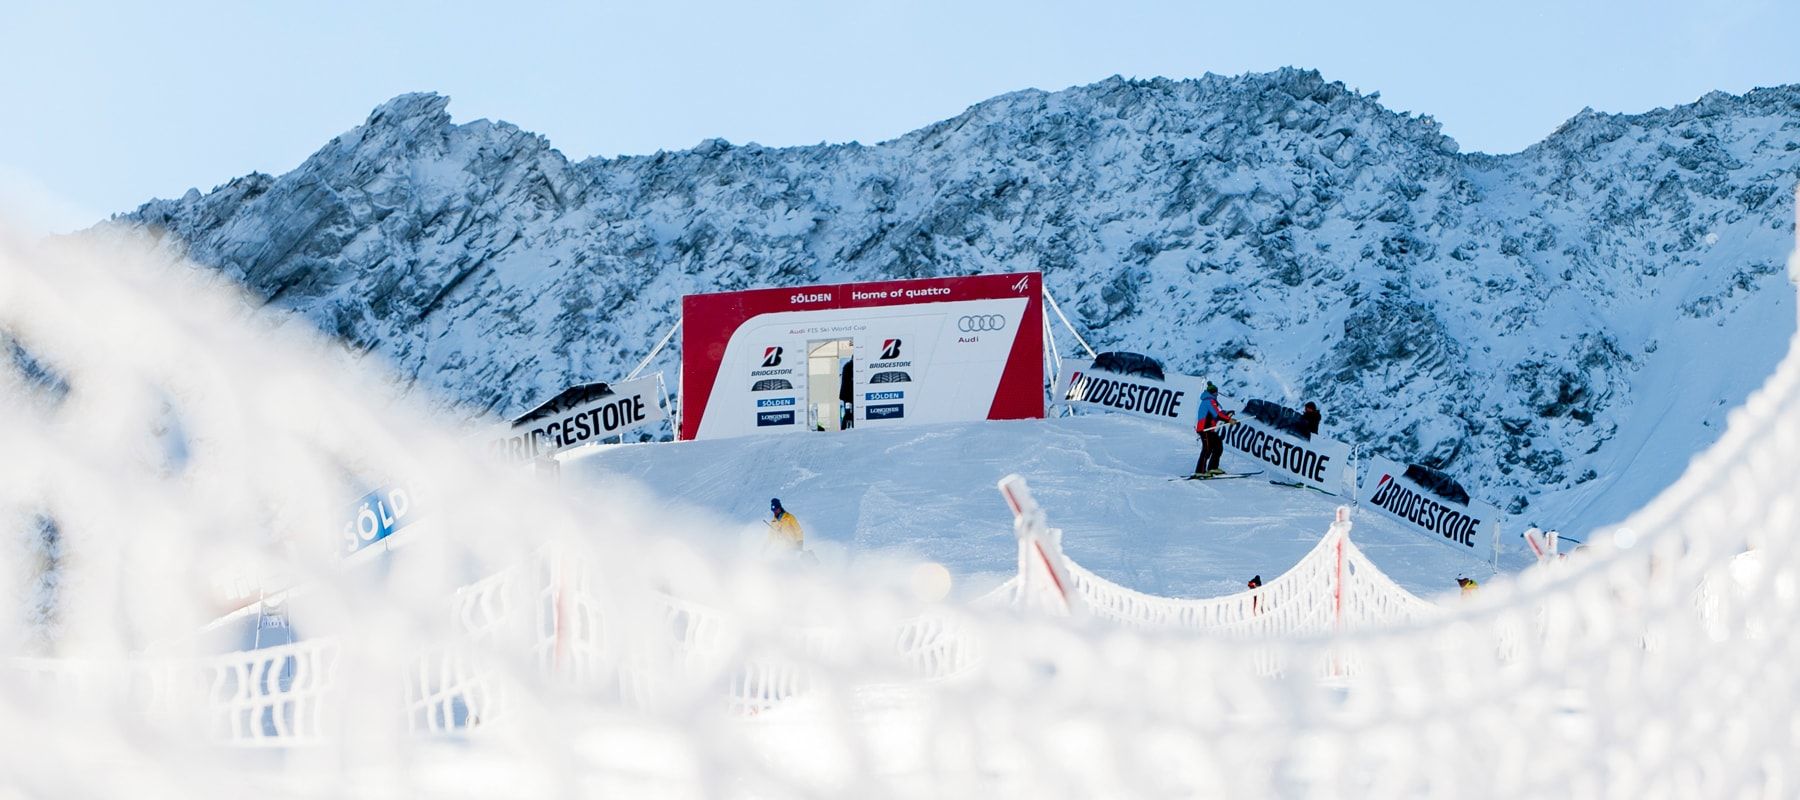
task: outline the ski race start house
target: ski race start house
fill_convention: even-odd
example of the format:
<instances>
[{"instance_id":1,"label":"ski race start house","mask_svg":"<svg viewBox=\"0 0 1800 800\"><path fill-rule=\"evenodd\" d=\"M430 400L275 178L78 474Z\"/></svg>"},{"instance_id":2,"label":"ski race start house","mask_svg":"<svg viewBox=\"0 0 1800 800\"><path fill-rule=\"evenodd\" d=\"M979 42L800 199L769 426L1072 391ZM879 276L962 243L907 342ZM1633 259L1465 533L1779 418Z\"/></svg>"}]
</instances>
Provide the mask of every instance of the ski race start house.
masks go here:
<instances>
[{"instance_id":1,"label":"ski race start house","mask_svg":"<svg viewBox=\"0 0 1800 800\"><path fill-rule=\"evenodd\" d=\"M718 438L754 434L837 431L860 426L887 426L911 423L1039 418L1044 417L1045 340L1041 274L1033 272L764 289L692 295L683 297L680 426L682 439Z\"/></svg>"}]
</instances>

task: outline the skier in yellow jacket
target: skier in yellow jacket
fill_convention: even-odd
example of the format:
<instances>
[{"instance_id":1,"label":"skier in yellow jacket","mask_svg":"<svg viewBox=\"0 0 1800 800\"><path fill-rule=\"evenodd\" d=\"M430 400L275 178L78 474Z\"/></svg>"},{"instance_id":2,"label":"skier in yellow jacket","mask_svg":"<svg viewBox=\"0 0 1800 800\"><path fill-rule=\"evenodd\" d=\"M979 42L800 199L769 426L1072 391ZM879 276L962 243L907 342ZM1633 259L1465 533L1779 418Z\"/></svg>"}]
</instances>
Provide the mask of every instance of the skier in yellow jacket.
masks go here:
<instances>
[{"instance_id":1,"label":"skier in yellow jacket","mask_svg":"<svg viewBox=\"0 0 1800 800\"><path fill-rule=\"evenodd\" d=\"M770 500L773 519L767 523L769 531L765 549L772 552L800 552L804 547L804 533L796 518L784 509L778 497Z\"/></svg>"}]
</instances>

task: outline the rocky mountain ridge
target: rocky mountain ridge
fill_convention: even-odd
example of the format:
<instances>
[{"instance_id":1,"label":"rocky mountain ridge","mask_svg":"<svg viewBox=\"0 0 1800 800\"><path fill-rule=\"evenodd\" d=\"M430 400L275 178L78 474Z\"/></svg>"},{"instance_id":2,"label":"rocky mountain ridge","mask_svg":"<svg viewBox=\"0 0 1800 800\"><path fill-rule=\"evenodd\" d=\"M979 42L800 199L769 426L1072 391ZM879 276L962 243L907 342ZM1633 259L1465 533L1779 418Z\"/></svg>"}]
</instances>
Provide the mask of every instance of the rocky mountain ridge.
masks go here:
<instances>
[{"instance_id":1,"label":"rocky mountain ridge","mask_svg":"<svg viewBox=\"0 0 1800 800\"><path fill-rule=\"evenodd\" d=\"M1794 239L1794 185L1800 178L1800 85L1708 96L1688 105L1630 116L1583 111L1534 147L1513 155L1462 154L1432 119L1401 114L1314 72L1293 69L1233 77L1107 81L1057 92L1016 91L886 143L774 148L710 140L686 151L570 162L543 138L502 122L453 123L441 95L398 96L284 176L248 175L204 193L148 203L112 223L143 228L355 347L381 356L417 385L472 408L512 414L574 382L623 377L674 319L683 293L762 286L1037 269L1094 346L1150 353L1179 371L1214 376L1229 395L1322 404L1330 434L1397 459L1442 466L1515 514L1600 520L1666 484L1686 458L1719 434L1721 418L1770 372L1794 330L1794 292L1781 270ZM1669 398L1670 382L1698 382Z\"/></svg>"}]
</instances>

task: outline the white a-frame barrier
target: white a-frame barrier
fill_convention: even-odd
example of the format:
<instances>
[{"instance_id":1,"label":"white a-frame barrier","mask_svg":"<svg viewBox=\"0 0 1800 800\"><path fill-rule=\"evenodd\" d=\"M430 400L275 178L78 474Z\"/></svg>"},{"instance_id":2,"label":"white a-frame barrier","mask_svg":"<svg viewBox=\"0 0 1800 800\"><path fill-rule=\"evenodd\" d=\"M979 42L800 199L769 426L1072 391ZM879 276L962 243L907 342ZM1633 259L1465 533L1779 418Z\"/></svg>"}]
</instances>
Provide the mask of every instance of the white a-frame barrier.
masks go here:
<instances>
[{"instance_id":1,"label":"white a-frame barrier","mask_svg":"<svg viewBox=\"0 0 1800 800\"><path fill-rule=\"evenodd\" d=\"M1033 500L1023 478L1010 474L998 484L1015 516L1015 532L1019 541L1019 574L986 598L990 602L1076 616L1087 616L1133 627L1190 629L1246 637L1273 637L1329 633L1360 628L1397 625L1438 616L1442 608L1407 591L1387 576L1351 541L1349 509L1341 506L1325 536L1292 568L1257 588L1227 596L1199 599L1165 598L1138 592L1108 581L1069 559L1061 549L1061 531L1047 526L1044 512Z\"/></svg>"},{"instance_id":2,"label":"white a-frame barrier","mask_svg":"<svg viewBox=\"0 0 1800 800\"><path fill-rule=\"evenodd\" d=\"M1090 359L1097 358L1097 353L1073 325L1050 293L1046 284L1042 291L1042 296L1045 301L1043 330L1045 338L1047 391L1054 393L1061 384L1063 365L1050 317L1052 310L1061 322L1063 327L1080 345ZM1063 404L1063 413L1069 413L1072 407Z\"/></svg>"},{"instance_id":3,"label":"white a-frame barrier","mask_svg":"<svg viewBox=\"0 0 1800 800\"><path fill-rule=\"evenodd\" d=\"M654 361L681 328L683 323L683 317L677 316L674 322L647 355L626 377L627 381L634 379ZM659 390L672 438L679 439L680 429L678 410L671 400L671 396L662 373L658 371L657 376Z\"/></svg>"}]
</instances>

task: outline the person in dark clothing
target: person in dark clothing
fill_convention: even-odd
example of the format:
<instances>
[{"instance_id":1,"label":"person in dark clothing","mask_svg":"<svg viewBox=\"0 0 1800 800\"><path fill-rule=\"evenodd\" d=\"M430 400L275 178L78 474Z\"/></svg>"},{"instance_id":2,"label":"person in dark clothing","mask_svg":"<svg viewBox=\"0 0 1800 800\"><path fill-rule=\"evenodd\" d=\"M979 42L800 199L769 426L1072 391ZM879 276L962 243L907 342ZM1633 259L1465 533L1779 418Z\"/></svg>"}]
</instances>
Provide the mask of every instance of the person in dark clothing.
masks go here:
<instances>
[{"instance_id":1,"label":"person in dark clothing","mask_svg":"<svg viewBox=\"0 0 1800 800\"><path fill-rule=\"evenodd\" d=\"M1318 434L1322 417L1321 413L1315 403L1309 401L1304 405L1302 416L1304 423L1303 429L1309 437Z\"/></svg>"},{"instance_id":2,"label":"person in dark clothing","mask_svg":"<svg viewBox=\"0 0 1800 800\"><path fill-rule=\"evenodd\" d=\"M1223 450L1223 440L1218 428L1233 421L1231 415L1219 406L1217 398L1217 387L1209 381L1200 398L1195 431L1202 439L1202 450L1193 475L1200 477L1209 477L1224 473L1218 466Z\"/></svg>"},{"instance_id":3,"label":"person in dark clothing","mask_svg":"<svg viewBox=\"0 0 1800 800\"><path fill-rule=\"evenodd\" d=\"M853 360L847 359L842 362L841 369L840 394L840 430L853 428L854 419L854 397Z\"/></svg>"}]
</instances>

